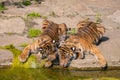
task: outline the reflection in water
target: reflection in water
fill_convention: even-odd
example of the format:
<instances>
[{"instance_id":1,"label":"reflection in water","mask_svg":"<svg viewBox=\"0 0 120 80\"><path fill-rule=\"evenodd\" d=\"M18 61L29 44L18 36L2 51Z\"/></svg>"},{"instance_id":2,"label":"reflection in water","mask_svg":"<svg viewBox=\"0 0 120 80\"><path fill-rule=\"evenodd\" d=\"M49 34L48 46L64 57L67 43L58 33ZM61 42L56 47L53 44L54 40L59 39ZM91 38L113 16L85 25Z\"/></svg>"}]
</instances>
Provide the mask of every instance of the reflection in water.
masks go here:
<instances>
[{"instance_id":1,"label":"reflection in water","mask_svg":"<svg viewBox=\"0 0 120 80\"><path fill-rule=\"evenodd\" d=\"M114 71L116 70L110 71L80 71L61 69L52 69L40 68L36 69L30 68L32 69L28 68L30 69L20 68L16 68L12 69L0 69L0 80L120 80L120 71Z\"/></svg>"}]
</instances>

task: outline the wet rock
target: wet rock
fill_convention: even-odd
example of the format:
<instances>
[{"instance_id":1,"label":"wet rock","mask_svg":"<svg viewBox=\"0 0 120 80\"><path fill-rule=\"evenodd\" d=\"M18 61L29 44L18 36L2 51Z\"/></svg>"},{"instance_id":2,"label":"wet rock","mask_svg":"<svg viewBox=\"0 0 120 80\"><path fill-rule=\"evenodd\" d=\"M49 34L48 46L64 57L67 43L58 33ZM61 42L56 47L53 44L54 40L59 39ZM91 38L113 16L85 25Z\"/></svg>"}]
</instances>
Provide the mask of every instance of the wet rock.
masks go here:
<instances>
[{"instance_id":1,"label":"wet rock","mask_svg":"<svg viewBox=\"0 0 120 80\"><path fill-rule=\"evenodd\" d=\"M13 33L22 34L23 33L25 28L25 24L24 20L20 19L22 18L14 17L16 18L8 18L4 19L0 18L0 34L5 33Z\"/></svg>"},{"instance_id":2,"label":"wet rock","mask_svg":"<svg viewBox=\"0 0 120 80\"><path fill-rule=\"evenodd\" d=\"M12 65L13 58L13 54L9 51L8 50L4 50L0 49L0 68L8 67Z\"/></svg>"}]
</instances>

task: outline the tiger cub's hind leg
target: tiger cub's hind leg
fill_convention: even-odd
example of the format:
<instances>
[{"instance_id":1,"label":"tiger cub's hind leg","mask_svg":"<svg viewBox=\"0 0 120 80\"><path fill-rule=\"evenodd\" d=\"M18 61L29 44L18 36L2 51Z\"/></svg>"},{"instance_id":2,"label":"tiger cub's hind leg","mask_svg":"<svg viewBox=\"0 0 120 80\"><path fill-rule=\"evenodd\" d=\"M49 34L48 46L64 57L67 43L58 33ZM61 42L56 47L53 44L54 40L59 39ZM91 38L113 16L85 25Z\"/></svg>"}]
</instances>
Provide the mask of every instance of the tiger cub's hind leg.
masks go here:
<instances>
[{"instance_id":1,"label":"tiger cub's hind leg","mask_svg":"<svg viewBox=\"0 0 120 80\"><path fill-rule=\"evenodd\" d=\"M93 51L93 53L96 57L100 63L100 66L103 68L107 68L107 61L106 60L101 53L98 48L94 45L93 46L92 53Z\"/></svg>"},{"instance_id":2,"label":"tiger cub's hind leg","mask_svg":"<svg viewBox=\"0 0 120 80\"><path fill-rule=\"evenodd\" d=\"M26 62L28 58L30 55L30 45L28 45L28 46L24 48L23 52L18 56L19 61L22 62Z\"/></svg>"}]
</instances>

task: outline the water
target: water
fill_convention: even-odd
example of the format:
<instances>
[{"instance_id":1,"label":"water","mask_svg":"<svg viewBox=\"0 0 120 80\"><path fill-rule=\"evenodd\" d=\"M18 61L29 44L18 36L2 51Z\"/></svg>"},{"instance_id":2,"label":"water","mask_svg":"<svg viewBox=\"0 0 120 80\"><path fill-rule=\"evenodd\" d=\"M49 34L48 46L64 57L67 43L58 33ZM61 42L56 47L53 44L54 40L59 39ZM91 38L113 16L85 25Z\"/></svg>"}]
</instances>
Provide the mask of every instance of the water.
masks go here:
<instances>
[{"instance_id":1,"label":"water","mask_svg":"<svg viewBox=\"0 0 120 80\"><path fill-rule=\"evenodd\" d=\"M0 80L120 80L120 72L119 70L115 71L117 70L105 71L77 71L73 70L61 69L57 69L47 68L49 69L43 68L39 68L35 69L31 68L14 68L12 69L0 69Z\"/></svg>"}]
</instances>

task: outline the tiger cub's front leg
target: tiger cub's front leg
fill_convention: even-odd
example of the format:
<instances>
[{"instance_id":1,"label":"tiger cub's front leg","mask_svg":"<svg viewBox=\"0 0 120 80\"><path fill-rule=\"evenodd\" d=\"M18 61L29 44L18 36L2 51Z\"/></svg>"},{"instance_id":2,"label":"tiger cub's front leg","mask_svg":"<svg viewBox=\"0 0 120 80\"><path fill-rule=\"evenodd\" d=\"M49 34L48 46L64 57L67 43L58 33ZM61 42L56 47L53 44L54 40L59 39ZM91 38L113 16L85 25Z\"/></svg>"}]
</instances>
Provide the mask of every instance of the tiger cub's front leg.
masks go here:
<instances>
[{"instance_id":1,"label":"tiger cub's front leg","mask_svg":"<svg viewBox=\"0 0 120 80\"><path fill-rule=\"evenodd\" d=\"M48 55L47 59L45 63L45 67L51 67L53 63L53 62L56 58L56 54L54 53L49 55Z\"/></svg>"},{"instance_id":2,"label":"tiger cub's front leg","mask_svg":"<svg viewBox=\"0 0 120 80\"><path fill-rule=\"evenodd\" d=\"M26 62L30 54L31 46L32 45L28 45L28 46L24 48L23 52L18 56L18 58L20 62Z\"/></svg>"},{"instance_id":3,"label":"tiger cub's front leg","mask_svg":"<svg viewBox=\"0 0 120 80\"><path fill-rule=\"evenodd\" d=\"M36 41L36 42L25 47L23 51L19 56L18 58L20 62L26 62L29 57L31 53L38 53L37 49L38 45L37 42L39 41Z\"/></svg>"}]
</instances>

